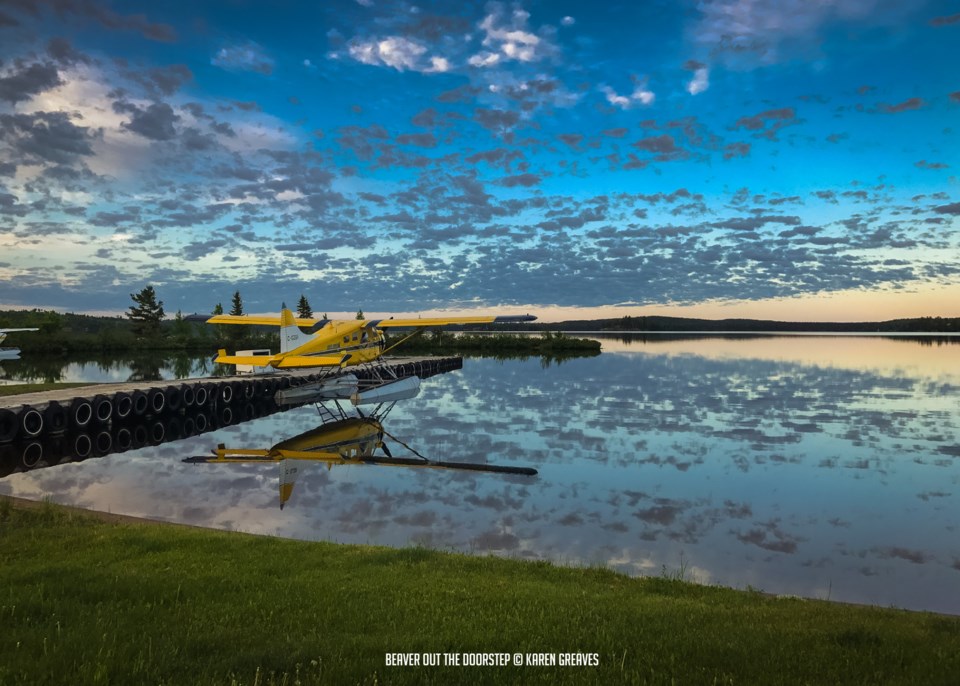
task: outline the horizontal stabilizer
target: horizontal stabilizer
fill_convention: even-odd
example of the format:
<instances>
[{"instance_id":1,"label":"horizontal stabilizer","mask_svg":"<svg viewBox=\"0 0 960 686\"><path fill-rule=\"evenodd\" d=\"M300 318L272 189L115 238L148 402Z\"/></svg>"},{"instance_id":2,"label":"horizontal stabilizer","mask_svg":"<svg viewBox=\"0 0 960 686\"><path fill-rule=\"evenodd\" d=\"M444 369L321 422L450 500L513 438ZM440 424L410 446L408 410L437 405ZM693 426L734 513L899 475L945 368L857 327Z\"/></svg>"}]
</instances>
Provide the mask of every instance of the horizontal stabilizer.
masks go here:
<instances>
[{"instance_id":1,"label":"horizontal stabilizer","mask_svg":"<svg viewBox=\"0 0 960 686\"><path fill-rule=\"evenodd\" d=\"M222 349L214 361L221 364L236 365L249 365L257 367L278 366L278 361L282 360L282 355L226 355Z\"/></svg>"},{"instance_id":2,"label":"horizontal stabilizer","mask_svg":"<svg viewBox=\"0 0 960 686\"><path fill-rule=\"evenodd\" d=\"M308 356L300 355L282 355L278 356L273 356L281 359L275 366L280 369L310 367L342 366L351 355Z\"/></svg>"},{"instance_id":3,"label":"horizontal stabilizer","mask_svg":"<svg viewBox=\"0 0 960 686\"><path fill-rule=\"evenodd\" d=\"M310 356L282 354L272 355L228 355L222 349L214 360L216 363L234 365L249 365L257 367L265 367L270 366L280 369L293 369L307 367L338 367L343 365L351 355Z\"/></svg>"}]
</instances>

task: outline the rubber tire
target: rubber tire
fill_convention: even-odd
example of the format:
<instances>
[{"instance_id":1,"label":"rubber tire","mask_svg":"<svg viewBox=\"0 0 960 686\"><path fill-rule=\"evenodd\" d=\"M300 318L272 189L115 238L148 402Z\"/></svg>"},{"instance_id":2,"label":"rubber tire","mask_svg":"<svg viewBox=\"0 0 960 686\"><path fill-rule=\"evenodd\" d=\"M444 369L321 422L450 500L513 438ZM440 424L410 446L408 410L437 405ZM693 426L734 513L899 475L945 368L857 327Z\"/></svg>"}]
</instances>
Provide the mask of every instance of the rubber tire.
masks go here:
<instances>
[{"instance_id":1,"label":"rubber tire","mask_svg":"<svg viewBox=\"0 0 960 686\"><path fill-rule=\"evenodd\" d=\"M182 404L183 408L192 408L196 403L196 394L193 386L188 384L182 384L180 389Z\"/></svg>"},{"instance_id":2,"label":"rubber tire","mask_svg":"<svg viewBox=\"0 0 960 686\"><path fill-rule=\"evenodd\" d=\"M33 438L40 435L43 431L44 425L43 417L40 412L33 408L25 405L17 414L20 432L25 436L29 438Z\"/></svg>"},{"instance_id":3,"label":"rubber tire","mask_svg":"<svg viewBox=\"0 0 960 686\"><path fill-rule=\"evenodd\" d=\"M68 415L65 408L55 401L51 401L43 412L43 419L47 434L60 434L64 432L68 425Z\"/></svg>"},{"instance_id":4,"label":"rubber tire","mask_svg":"<svg viewBox=\"0 0 960 686\"><path fill-rule=\"evenodd\" d=\"M149 399L146 393L140 390L135 390L132 395L133 407L133 414L138 417L143 416L147 411L149 407Z\"/></svg>"},{"instance_id":5,"label":"rubber tire","mask_svg":"<svg viewBox=\"0 0 960 686\"><path fill-rule=\"evenodd\" d=\"M77 397L72 400L70 406L70 415L71 425L76 428L84 428L93 420L93 406L87 398Z\"/></svg>"},{"instance_id":6,"label":"rubber tire","mask_svg":"<svg viewBox=\"0 0 960 686\"><path fill-rule=\"evenodd\" d=\"M15 412L5 408L0 408L0 443L4 443L12 441L16 436L19 430L19 420Z\"/></svg>"},{"instance_id":7,"label":"rubber tire","mask_svg":"<svg viewBox=\"0 0 960 686\"><path fill-rule=\"evenodd\" d=\"M147 392L148 398L148 413L154 415L162 413L166 407L166 398L162 389L158 388L152 388Z\"/></svg>"},{"instance_id":8,"label":"rubber tire","mask_svg":"<svg viewBox=\"0 0 960 686\"><path fill-rule=\"evenodd\" d=\"M98 423L107 423L111 419L113 412L113 404L110 398L104 395L96 395L92 402L94 418Z\"/></svg>"},{"instance_id":9,"label":"rubber tire","mask_svg":"<svg viewBox=\"0 0 960 686\"><path fill-rule=\"evenodd\" d=\"M114 418L120 420L125 420L133 413L134 407L133 399L130 394L123 392L117 392L113 397Z\"/></svg>"},{"instance_id":10,"label":"rubber tire","mask_svg":"<svg viewBox=\"0 0 960 686\"><path fill-rule=\"evenodd\" d=\"M73 439L73 449L74 457L78 460L83 460L89 457L92 451L93 443L89 435L84 432L75 435Z\"/></svg>"}]
</instances>

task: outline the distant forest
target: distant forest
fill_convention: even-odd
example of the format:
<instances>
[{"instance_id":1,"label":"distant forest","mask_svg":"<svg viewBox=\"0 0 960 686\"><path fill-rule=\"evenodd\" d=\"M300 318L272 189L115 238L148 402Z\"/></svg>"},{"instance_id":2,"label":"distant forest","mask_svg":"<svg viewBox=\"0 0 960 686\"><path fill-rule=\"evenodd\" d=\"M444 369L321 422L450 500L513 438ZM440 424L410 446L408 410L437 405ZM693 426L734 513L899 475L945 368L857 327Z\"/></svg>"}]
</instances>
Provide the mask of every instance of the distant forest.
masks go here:
<instances>
[{"instance_id":1,"label":"distant forest","mask_svg":"<svg viewBox=\"0 0 960 686\"><path fill-rule=\"evenodd\" d=\"M224 346L232 350L276 347L276 330L263 327L214 326L190 321L178 316L164 319L151 335L138 335L134 322L124 316L94 316L35 309L0 311L0 328L39 328L39 333L11 333L4 344L21 347L25 354L85 351L173 350L212 351ZM927 317L863 323L790 322L744 319L713 320L654 316L626 317L615 319L581 320L552 323L477 325L448 328L452 330L607 332L767 332L960 333L960 318Z\"/></svg>"},{"instance_id":2,"label":"distant forest","mask_svg":"<svg viewBox=\"0 0 960 686\"><path fill-rule=\"evenodd\" d=\"M515 329L544 330L558 330L574 332L593 331L687 332L806 332L920 333L960 333L960 318L926 317L890 320L879 322L790 322L749 319L726 319L718 320L657 316L626 316L613 319L578 320L541 324L534 323Z\"/></svg>"},{"instance_id":3,"label":"distant forest","mask_svg":"<svg viewBox=\"0 0 960 686\"><path fill-rule=\"evenodd\" d=\"M123 352L140 350L197 351L213 351L221 347L255 349L276 346L276 331L268 331L259 327L215 326L191 322L177 316L160 321L155 330L146 335L137 333L137 323L124 316L94 316L35 309L0 311L0 328L39 328L38 332L10 333L3 345L20 347L25 355L35 353L100 352Z\"/></svg>"}]
</instances>

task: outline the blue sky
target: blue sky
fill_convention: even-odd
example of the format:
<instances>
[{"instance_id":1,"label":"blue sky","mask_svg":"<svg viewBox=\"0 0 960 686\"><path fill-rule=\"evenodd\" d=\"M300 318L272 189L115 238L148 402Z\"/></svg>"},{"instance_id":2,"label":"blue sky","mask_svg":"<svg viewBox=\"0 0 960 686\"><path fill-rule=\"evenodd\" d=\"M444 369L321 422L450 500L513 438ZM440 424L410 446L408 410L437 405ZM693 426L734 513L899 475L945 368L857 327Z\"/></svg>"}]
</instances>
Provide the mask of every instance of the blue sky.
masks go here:
<instances>
[{"instance_id":1,"label":"blue sky","mask_svg":"<svg viewBox=\"0 0 960 686\"><path fill-rule=\"evenodd\" d=\"M849 320L921 315L960 316L960 211L958 117L960 109L960 5L940 2L717 0L683 3L276 2L104 3L87 0L0 0L0 306L120 312L130 304L129 293L153 283L168 311L207 312L239 288L249 311L266 312L306 294L318 312L529 311L550 318L651 313Z\"/></svg>"}]
</instances>

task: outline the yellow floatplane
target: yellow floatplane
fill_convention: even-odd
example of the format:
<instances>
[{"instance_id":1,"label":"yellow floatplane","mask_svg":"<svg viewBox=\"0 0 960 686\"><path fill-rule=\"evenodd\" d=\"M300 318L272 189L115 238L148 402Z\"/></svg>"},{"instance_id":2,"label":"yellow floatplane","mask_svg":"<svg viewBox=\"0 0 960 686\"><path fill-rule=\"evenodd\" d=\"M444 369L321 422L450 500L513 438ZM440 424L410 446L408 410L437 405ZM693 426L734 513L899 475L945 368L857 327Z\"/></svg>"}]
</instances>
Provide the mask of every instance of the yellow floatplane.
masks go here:
<instances>
[{"instance_id":1,"label":"yellow floatplane","mask_svg":"<svg viewBox=\"0 0 960 686\"><path fill-rule=\"evenodd\" d=\"M512 323L533 321L537 317L530 315L502 316L474 316L468 317L353 320L341 320L298 318L284 305L279 316L217 315L204 319L208 324L280 326L280 352L272 355L267 351L229 355L225 349L221 349L214 361L223 364L245 366L257 372L317 367L340 368L374 362L406 338L387 349L383 329L417 329L413 336L425 329L460 324ZM300 327L308 329L305 333Z\"/></svg>"}]
</instances>

